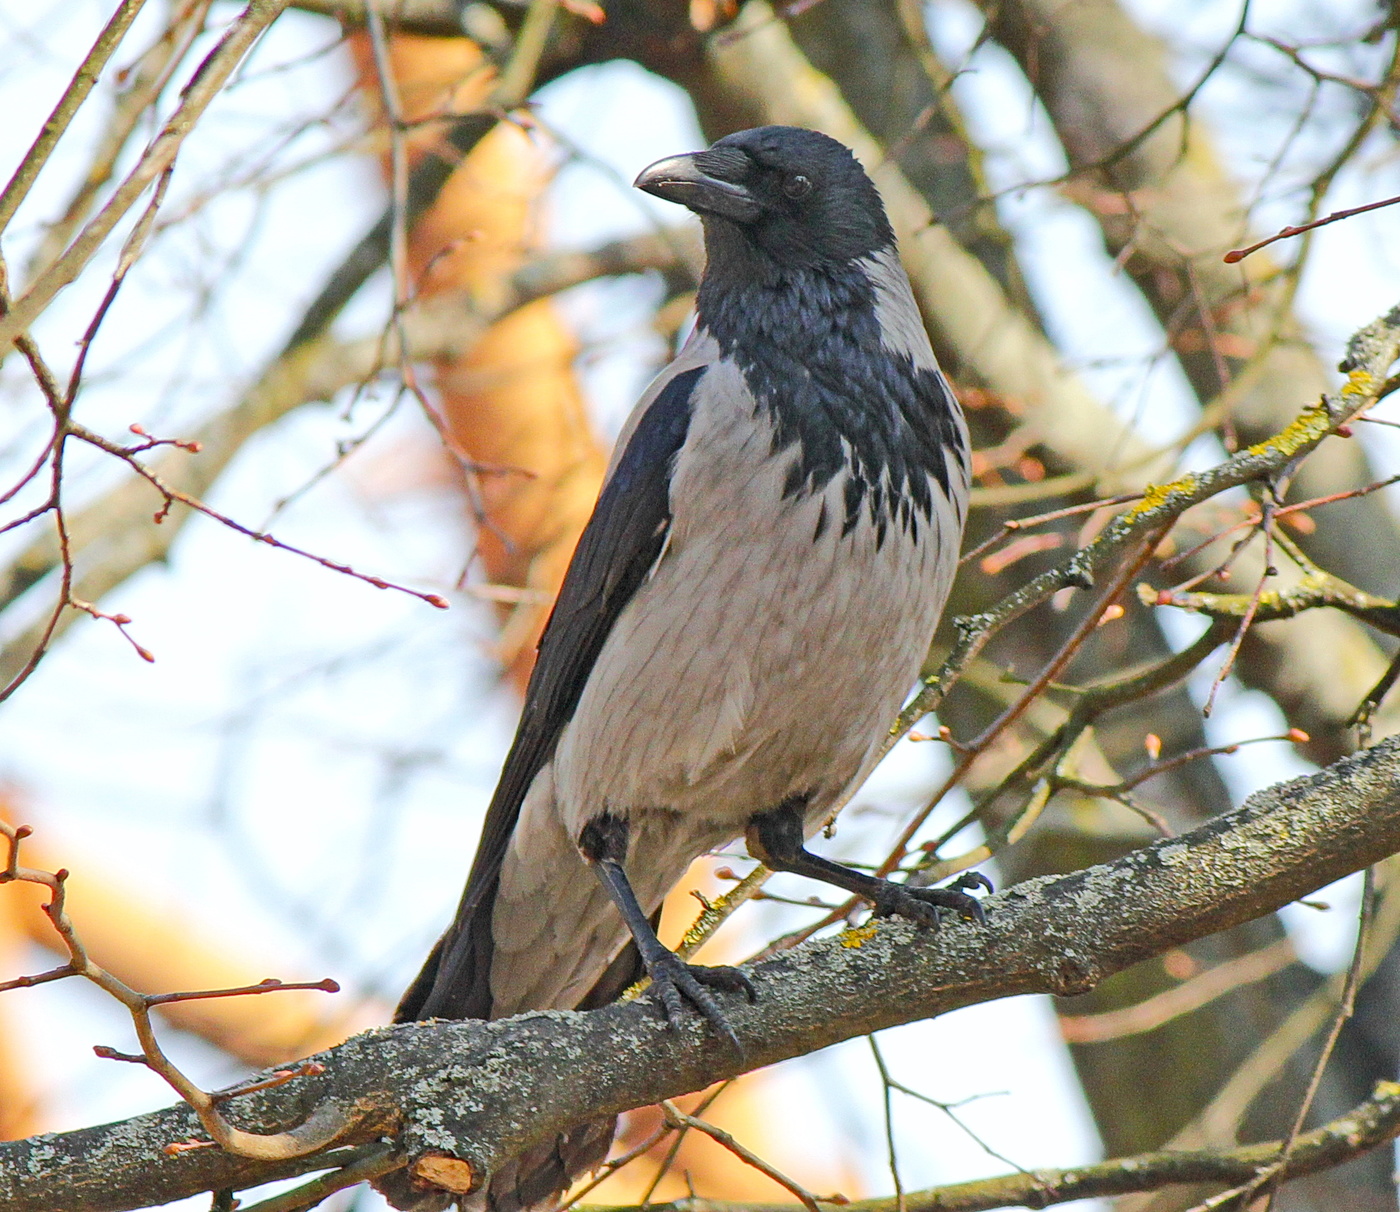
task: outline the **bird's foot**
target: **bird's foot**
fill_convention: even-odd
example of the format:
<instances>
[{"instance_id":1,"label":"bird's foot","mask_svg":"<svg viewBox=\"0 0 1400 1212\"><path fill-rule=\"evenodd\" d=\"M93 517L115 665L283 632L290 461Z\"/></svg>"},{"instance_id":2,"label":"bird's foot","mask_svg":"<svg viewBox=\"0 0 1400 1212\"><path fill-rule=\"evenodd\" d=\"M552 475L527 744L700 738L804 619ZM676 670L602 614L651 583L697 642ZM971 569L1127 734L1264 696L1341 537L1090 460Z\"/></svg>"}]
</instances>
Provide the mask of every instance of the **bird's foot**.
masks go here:
<instances>
[{"instance_id":1,"label":"bird's foot","mask_svg":"<svg viewBox=\"0 0 1400 1212\"><path fill-rule=\"evenodd\" d=\"M991 881L979 872L966 872L942 888L915 887L884 880L873 898L877 916L898 915L909 919L921 926L939 926L943 909L953 910L960 918L986 924L986 914L979 900L967 894L969 889L982 888L989 892L994 890Z\"/></svg>"},{"instance_id":2,"label":"bird's foot","mask_svg":"<svg viewBox=\"0 0 1400 1212\"><path fill-rule=\"evenodd\" d=\"M741 1053L742 1048L723 1010L712 993L712 989L744 994L751 1003L758 997L750 978L737 967L690 965L668 949L661 948L646 960L652 988L670 1026L675 1027L684 1019L684 1002L688 1002Z\"/></svg>"}]
</instances>

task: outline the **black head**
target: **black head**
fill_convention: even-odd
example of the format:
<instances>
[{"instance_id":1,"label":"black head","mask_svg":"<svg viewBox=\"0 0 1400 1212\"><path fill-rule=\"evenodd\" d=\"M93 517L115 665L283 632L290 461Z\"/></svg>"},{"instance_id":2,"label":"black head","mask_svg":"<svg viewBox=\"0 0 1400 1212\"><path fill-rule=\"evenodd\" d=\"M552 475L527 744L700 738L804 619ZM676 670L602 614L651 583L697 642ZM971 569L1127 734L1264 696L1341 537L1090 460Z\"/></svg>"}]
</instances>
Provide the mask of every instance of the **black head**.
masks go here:
<instances>
[{"instance_id":1,"label":"black head","mask_svg":"<svg viewBox=\"0 0 1400 1212\"><path fill-rule=\"evenodd\" d=\"M736 234L745 250L779 267L842 265L891 246L894 238L877 191L848 147L819 132L794 127L770 126L738 132L720 139L707 150L660 160L639 174L635 186L658 197L684 205L703 218L713 259L716 243L728 245Z\"/></svg>"}]
</instances>

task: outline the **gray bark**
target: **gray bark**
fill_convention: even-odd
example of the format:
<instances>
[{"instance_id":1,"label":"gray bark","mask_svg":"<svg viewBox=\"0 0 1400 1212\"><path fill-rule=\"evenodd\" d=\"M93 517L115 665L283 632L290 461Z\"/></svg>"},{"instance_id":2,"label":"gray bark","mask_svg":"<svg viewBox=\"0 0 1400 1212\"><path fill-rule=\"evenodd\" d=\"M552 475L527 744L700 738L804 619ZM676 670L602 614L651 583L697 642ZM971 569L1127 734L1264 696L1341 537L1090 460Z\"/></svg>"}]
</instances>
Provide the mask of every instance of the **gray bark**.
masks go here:
<instances>
[{"instance_id":1,"label":"gray bark","mask_svg":"<svg viewBox=\"0 0 1400 1212\"><path fill-rule=\"evenodd\" d=\"M1317 774L1271 788L1191 833L1134 851L1114 862L1061 877L1030 880L989 899L987 926L960 923L932 933L895 920L805 945L751 969L759 1001L728 1008L746 1055L741 1059L697 1019L672 1031L647 1001L614 1005L598 1011L536 1013L496 1022L412 1024L365 1033L320 1056L326 1072L228 1103L229 1111L247 1130L282 1131L331 1103L363 1116L342 1145L395 1134L408 1159L435 1152L465 1160L479 1180L507 1159L576 1122L673 1097L745 1071L811 1052L852 1037L993 999L1028 993L1072 995L1149 956L1261 915L1400 850L1400 740L1389 740ZM259 1167L211 1148L166 1155L164 1146L199 1134L192 1111L176 1107L116 1124L0 1145L0 1205L10 1212L39 1212L63 1206L110 1212L265 1180L295 1167Z\"/></svg>"}]
</instances>

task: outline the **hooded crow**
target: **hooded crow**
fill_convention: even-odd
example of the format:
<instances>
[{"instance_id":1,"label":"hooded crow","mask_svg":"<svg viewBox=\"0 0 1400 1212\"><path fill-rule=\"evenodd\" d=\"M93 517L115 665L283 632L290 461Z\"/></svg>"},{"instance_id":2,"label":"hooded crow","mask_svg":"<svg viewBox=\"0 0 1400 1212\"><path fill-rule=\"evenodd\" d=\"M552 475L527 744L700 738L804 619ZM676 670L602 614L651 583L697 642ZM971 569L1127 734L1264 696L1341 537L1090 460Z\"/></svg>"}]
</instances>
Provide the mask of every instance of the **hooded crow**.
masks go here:
<instances>
[{"instance_id":1,"label":"hooded crow","mask_svg":"<svg viewBox=\"0 0 1400 1212\"><path fill-rule=\"evenodd\" d=\"M517 734L506 760L457 914L398 1008L396 1020L506 1017L527 1010L594 1007L611 1001L644 973L671 1022L694 1008L732 1040L720 992L752 993L738 969L687 965L656 939L661 901L695 857L744 835L751 853L772 868L818 878L872 902L878 910L936 924L941 908L979 918L980 906L962 888L913 888L855 871L806 851L805 842L873 768L891 720L917 677L956 570L969 486L969 443L962 413L937 366L878 193L848 148L815 131L773 126L730 134L705 151L661 160L642 171L635 185L700 215L707 256L693 336L642 396L622 432L604 485L543 634ZM501 1212L547 1200L606 1150L612 1123L585 1125L497 1175L471 1199Z\"/></svg>"}]
</instances>

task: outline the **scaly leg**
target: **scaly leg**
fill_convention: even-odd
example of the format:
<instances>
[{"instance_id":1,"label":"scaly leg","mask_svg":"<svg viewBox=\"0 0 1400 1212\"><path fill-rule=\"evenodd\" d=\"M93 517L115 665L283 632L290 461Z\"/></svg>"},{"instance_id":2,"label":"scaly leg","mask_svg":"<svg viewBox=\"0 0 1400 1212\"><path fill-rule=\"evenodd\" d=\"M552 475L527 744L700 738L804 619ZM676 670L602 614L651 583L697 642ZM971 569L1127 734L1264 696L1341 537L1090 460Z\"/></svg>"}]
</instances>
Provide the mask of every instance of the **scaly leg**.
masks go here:
<instances>
[{"instance_id":1,"label":"scaly leg","mask_svg":"<svg viewBox=\"0 0 1400 1212\"><path fill-rule=\"evenodd\" d=\"M914 888L860 872L806 851L804 832L806 797L793 797L776 809L756 815L750 821L745 835L750 853L771 869L803 875L838 887L874 903L877 913L903 916L923 925L938 925L940 909L951 909L963 918L985 922L985 913L979 901L964 890L980 886L992 891L991 881L979 873L965 873L946 888Z\"/></svg>"},{"instance_id":2,"label":"scaly leg","mask_svg":"<svg viewBox=\"0 0 1400 1212\"><path fill-rule=\"evenodd\" d=\"M688 1001L739 1051L739 1041L710 988L742 992L753 1002L756 995L750 979L735 967L690 965L663 945L639 903L624 870L629 834L627 819L604 813L585 824L579 839L579 849L598 876L624 920L634 940L669 1023L676 1026L683 1014L683 1000Z\"/></svg>"}]
</instances>

